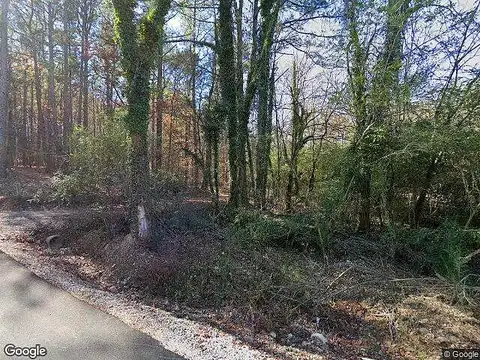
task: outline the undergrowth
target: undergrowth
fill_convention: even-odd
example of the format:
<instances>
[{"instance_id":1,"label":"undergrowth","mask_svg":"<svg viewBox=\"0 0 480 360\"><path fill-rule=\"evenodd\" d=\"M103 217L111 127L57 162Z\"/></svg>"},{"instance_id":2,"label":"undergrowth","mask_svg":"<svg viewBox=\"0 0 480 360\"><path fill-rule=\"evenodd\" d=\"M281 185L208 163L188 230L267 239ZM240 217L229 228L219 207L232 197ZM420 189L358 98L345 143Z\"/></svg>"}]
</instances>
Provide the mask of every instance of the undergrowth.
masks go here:
<instances>
[{"instance_id":1,"label":"undergrowth","mask_svg":"<svg viewBox=\"0 0 480 360\"><path fill-rule=\"evenodd\" d=\"M266 330L271 330L274 323L278 325L287 324L298 314L312 309L314 299L310 290L320 274L314 263L308 264L301 253L273 247L266 245L252 245L232 238L206 262L197 262L183 273L178 275L175 284L169 288L168 295L172 298L189 304L193 306L206 306L216 308L230 305L241 309L255 320L254 326Z\"/></svg>"},{"instance_id":2,"label":"undergrowth","mask_svg":"<svg viewBox=\"0 0 480 360\"><path fill-rule=\"evenodd\" d=\"M453 286L452 300L474 304L478 293L479 277L475 270L476 258L474 251L480 247L479 232L464 230L454 222L447 222L436 229L416 229L392 227L376 238L368 237L358 245L361 237L347 236L341 238L334 234L321 217L307 214L298 214L290 216L277 216L266 212L243 210L237 214L230 226L226 239L207 261L194 263L192 267L176 277L176 282L170 289L169 296L194 305L200 304L218 307L233 304L274 317L277 323L285 323L299 311L308 312L320 304L316 290L321 289L335 293L333 286L328 287L323 276L330 263L334 264L349 259L370 265L374 275L377 271L376 267L381 257L388 263L396 263L417 276L435 277ZM376 273L374 280L389 281L387 274ZM366 248L358 250L357 245ZM361 275L355 281L360 281Z\"/></svg>"},{"instance_id":3,"label":"undergrowth","mask_svg":"<svg viewBox=\"0 0 480 360\"><path fill-rule=\"evenodd\" d=\"M103 131L99 134L95 134L81 127L76 128L71 138L70 144L71 150L69 167L67 171L56 173L53 179L51 200L66 204L95 203L109 204L116 203L125 203L128 199L128 192L130 181L130 171L131 141L128 135L123 122L118 117L106 118L103 122ZM150 194L155 197L159 194L168 195L178 194L186 185L176 176L165 171L155 171L150 178Z\"/></svg>"},{"instance_id":4,"label":"undergrowth","mask_svg":"<svg viewBox=\"0 0 480 360\"><path fill-rule=\"evenodd\" d=\"M390 246L394 259L405 264L417 273L430 276L434 275L452 284L454 288L453 299L461 301L474 302L480 283L480 276L477 267L480 262L478 251L480 247L480 231L466 230L453 221L446 221L436 229L424 228L416 229L397 227L390 227L381 238Z\"/></svg>"},{"instance_id":5,"label":"undergrowth","mask_svg":"<svg viewBox=\"0 0 480 360\"><path fill-rule=\"evenodd\" d=\"M128 183L130 143L126 130L122 122L117 118L106 118L103 122L103 132L94 136L92 132L81 127L76 128L70 140L71 151L69 168L67 173L57 173L54 178L53 184L55 191L54 196L55 200L65 203L72 203L97 200L104 201L109 200L122 201L126 194L123 190L127 188Z\"/></svg>"}]
</instances>

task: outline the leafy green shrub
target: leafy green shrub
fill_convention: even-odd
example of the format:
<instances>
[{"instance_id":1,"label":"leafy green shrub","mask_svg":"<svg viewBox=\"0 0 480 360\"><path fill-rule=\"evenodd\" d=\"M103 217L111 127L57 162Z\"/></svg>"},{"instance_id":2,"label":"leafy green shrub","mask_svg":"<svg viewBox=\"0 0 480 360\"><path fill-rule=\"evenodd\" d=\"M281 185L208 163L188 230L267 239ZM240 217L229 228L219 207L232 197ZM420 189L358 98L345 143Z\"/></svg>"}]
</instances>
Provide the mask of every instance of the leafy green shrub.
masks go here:
<instances>
[{"instance_id":1,"label":"leafy green shrub","mask_svg":"<svg viewBox=\"0 0 480 360\"><path fill-rule=\"evenodd\" d=\"M321 242L319 238L319 234L318 225L315 218L306 214L297 214L289 216L276 216L258 211L248 210L242 210L237 213L233 223L233 237L241 241L252 244L275 246L286 248L292 248L303 249L308 248L321 249Z\"/></svg>"},{"instance_id":2,"label":"leafy green shrub","mask_svg":"<svg viewBox=\"0 0 480 360\"><path fill-rule=\"evenodd\" d=\"M425 205L421 221L424 226L439 226L447 218L455 218L461 223L466 223L479 201L476 191L476 173L480 164L478 154L480 150L480 133L477 126L458 126L454 123L448 125L427 119L419 120L399 126L398 133L393 142L388 154L375 165L381 170L374 174L374 180L379 186L371 192L382 192L381 187L390 191L389 212L394 222L404 223L408 221L412 222L412 200L416 201L418 195L425 186L428 188L428 197L429 203ZM470 225L477 225L480 221L479 215L474 213ZM427 181L428 170L433 169L433 177Z\"/></svg>"},{"instance_id":3,"label":"leafy green shrub","mask_svg":"<svg viewBox=\"0 0 480 360\"><path fill-rule=\"evenodd\" d=\"M88 194L89 192L87 189L89 184L82 183L82 179L76 170L70 174L65 174L59 173L54 176L53 181L53 186L55 190L53 199L64 203L74 203L78 202L79 198L82 194Z\"/></svg>"},{"instance_id":4,"label":"leafy green shrub","mask_svg":"<svg viewBox=\"0 0 480 360\"><path fill-rule=\"evenodd\" d=\"M465 287L475 285L478 280L478 274L471 274L473 268L469 262L473 259L468 255L480 248L480 231L467 231L460 227L458 223L451 221L445 221L441 226L435 229L412 229L392 227L384 234L383 239L391 245L393 255L396 259L406 263L412 268L427 275L437 275L455 285L457 294L464 291Z\"/></svg>"},{"instance_id":5,"label":"leafy green shrub","mask_svg":"<svg viewBox=\"0 0 480 360\"><path fill-rule=\"evenodd\" d=\"M185 301L192 306L209 306L217 308L222 306L234 304L240 311L239 316L247 316L247 312L250 319L255 318L256 326L268 331L272 330L270 321L274 318L277 323L290 324L291 318L301 309L306 312L313 307L312 302L314 298L310 292L314 282L312 274L319 269L310 267L314 262L306 263L303 255L290 249L286 250L278 247L264 246L253 246L247 242L240 241L234 238L228 237L225 243L214 250L214 254L203 261L196 261L192 263L192 267L185 272L177 274L176 280L167 290L169 296L177 300Z\"/></svg>"},{"instance_id":6,"label":"leafy green shrub","mask_svg":"<svg viewBox=\"0 0 480 360\"><path fill-rule=\"evenodd\" d=\"M153 172L151 176L152 191L157 193L166 194L176 194L180 192L185 186L184 182L180 179L173 173L162 170L158 170Z\"/></svg>"},{"instance_id":7,"label":"leafy green shrub","mask_svg":"<svg viewBox=\"0 0 480 360\"><path fill-rule=\"evenodd\" d=\"M70 172L66 174L57 174L54 184L56 190L55 199L66 202L74 202L81 198L91 198L95 197L100 200L107 201L113 199L123 199L128 185L130 142L123 124L118 118L112 119L104 119L102 123L102 133L94 136L93 133L81 127L76 128L71 138Z\"/></svg>"}]
</instances>

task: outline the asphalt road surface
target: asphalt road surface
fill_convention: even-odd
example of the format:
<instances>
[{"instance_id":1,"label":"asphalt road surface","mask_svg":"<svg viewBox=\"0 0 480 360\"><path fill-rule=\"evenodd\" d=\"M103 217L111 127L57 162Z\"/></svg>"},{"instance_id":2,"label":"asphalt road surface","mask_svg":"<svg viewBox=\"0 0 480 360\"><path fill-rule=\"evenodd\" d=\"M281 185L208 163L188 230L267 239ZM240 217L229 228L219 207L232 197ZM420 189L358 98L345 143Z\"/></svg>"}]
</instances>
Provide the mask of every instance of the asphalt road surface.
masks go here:
<instances>
[{"instance_id":1,"label":"asphalt road surface","mask_svg":"<svg viewBox=\"0 0 480 360\"><path fill-rule=\"evenodd\" d=\"M183 358L162 348L156 340L131 328L116 318L90 306L86 303L75 298L68 293L44 281L0 251L0 359L30 359L35 358L41 360L144 360L184 359ZM6 353L26 353L32 356L7 356ZM46 350L47 354L43 356L37 356ZM35 348L34 350L23 348Z\"/></svg>"}]
</instances>

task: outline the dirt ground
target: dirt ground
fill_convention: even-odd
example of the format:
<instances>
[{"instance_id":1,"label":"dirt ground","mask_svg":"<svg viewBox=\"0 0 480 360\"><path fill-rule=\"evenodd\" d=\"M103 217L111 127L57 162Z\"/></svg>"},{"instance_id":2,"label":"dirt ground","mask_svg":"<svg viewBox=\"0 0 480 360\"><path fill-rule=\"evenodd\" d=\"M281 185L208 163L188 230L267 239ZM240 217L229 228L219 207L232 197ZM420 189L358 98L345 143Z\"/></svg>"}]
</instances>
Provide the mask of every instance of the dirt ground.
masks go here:
<instances>
[{"instance_id":1,"label":"dirt ground","mask_svg":"<svg viewBox=\"0 0 480 360\"><path fill-rule=\"evenodd\" d=\"M288 307L284 304L296 304L281 297L295 296L295 291L286 292L280 285L278 291L267 298L251 299L258 291L249 287L244 289L249 298L243 298L240 293L237 300L226 300L218 293L214 304L205 298L175 295L189 289L171 289L179 284L179 274L192 278L196 290L204 280L204 287L213 286L200 274L195 272L199 263L214 267L227 250L228 232L211 218L208 198L186 193L162 203L158 210L158 246L154 249L139 248L128 234L128 226L125 208L118 207L107 212L97 211L86 217L76 212L61 221L54 220L13 237L16 241L21 242L37 257L101 289L114 294L129 294L145 305L166 310L177 316L212 325L233 334L253 347L283 359L309 359L318 355L328 359L439 359L442 348L480 348L480 310L478 306L453 304L450 294L452 287L438 278L421 278L394 264L385 263L382 259L363 257L340 257L331 259L326 263L305 254L286 254L277 249L262 249L259 259L241 259L251 253L237 254L239 272L229 276L246 276L268 263L274 264L270 269L282 269L287 261L301 268L297 271L306 275L310 289L298 289L303 294L308 293L308 300ZM11 182L0 184L0 211L24 209L31 205L35 190L49 182L48 178L33 171L21 170L14 174L15 187ZM45 239L52 234L59 235L59 244L48 249ZM353 237L350 243L341 243L345 247L360 245ZM298 276L295 268L289 272L289 276Z\"/></svg>"}]
</instances>

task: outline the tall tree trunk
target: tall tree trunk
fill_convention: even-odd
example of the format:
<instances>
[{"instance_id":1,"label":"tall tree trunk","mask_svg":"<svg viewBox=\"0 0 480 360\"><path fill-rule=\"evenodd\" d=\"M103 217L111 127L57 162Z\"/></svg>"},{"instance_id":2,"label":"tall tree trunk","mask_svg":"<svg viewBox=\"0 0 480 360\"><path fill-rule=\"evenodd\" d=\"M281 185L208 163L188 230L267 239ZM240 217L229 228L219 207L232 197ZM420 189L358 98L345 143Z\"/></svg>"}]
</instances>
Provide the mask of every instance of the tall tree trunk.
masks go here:
<instances>
[{"instance_id":1,"label":"tall tree trunk","mask_svg":"<svg viewBox=\"0 0 480 360\"><path fill-rule=\"evenodd\" d=\"M38 165L44 165L45 161L45 148L46 144L45 137L45 125L43 108L42 97L42 91L41 76L38 61L38 53L35 48L33 56L34 66L34 74L35 92L37 112L37 141L38 161Z\"/></svg>"},{"instance_id":2,"label":"tall tree trunk","mask_svg":"<svg viewBox=\"0 0 480 360\"><path fill-rule=\"evenodd\" d=\"M237 152L238 162L238 197L239 205L243 206L248 203L247 163L246 154L246 150L248 135L248 119L244 121L241 111L237 111L238 139L238 148ZM236 73L237 109L243 109L244 105L244 88L243 79L244 73L243 58L244 54L243 29L243 8L244 4L243 0L239 0L238 4L235 8L236 34ZM254 14L254 21L253 26L254 32L256 27L256 20Z\"/></svg>"},{"instance_id":3,"label":"tall tree trunk","mask_svg":"<svg viewBox=\"0 0 480 360\"><path fill-rule=\"evenodd\" d=\"M89 86L88 78L89 62L89 48L90 34L93 23L94 12L98 2L94 0L85 0L80 3L80 12L79 16L80 20L81 54L80 60L80 81L79 104L79 118L78 122L83 125L86 129L89 127L89 92L88 94Z\"/></svg>"},{"instance_id":4,"label":"tall tree trunk","mask_svg":"<svg viewBox=\"0 0 480 360\"><path fill-rule=\"evenodd\" d=\"M189 183L189 173L191 169L191 163L192 165L191 157L186 154L188 153L184 152L185 165L184 170L184 181L187 186ZM183 147L185 149L189 149L190 138L191 118L187 118L185 122L184 144Z\"/></svg>"},{"instance_id":5,"label":"tall tree trunk","mask_svg":"<svg viewBox=\"0 0 480 360\"><path fill-rule=\"evenodd\" d=\"M278 106L275 106L275 128L276 150L276 174L275 193L274 195L278 200L281 196L281 171L282 161L281 148L280 135L281 137L280 130L280 125L278 113Z\"/></svg>"},{"instance_id":6,"label":"tall tree trunk","mask_svg":"<svg viewBox=\"0 0 480 360\"><path fill-rule=\"evenodd\" d=\"M202 161L204 164L203 155L200 145L199 128L199 121L197 109L196 92L197 94L197 51L196 47L197 33L197 0L194 0L193 4L192 41L190 49L192 58L191 89L192 113L192 125L193 147L193 153L197 155ZM194 186L198 186L200 167L198 161L193 161L193 170L192 177Z\"/></svg>"},{"instance_id":7,"label":"tall tree trunk","mask_svg":"<svg viewBox=\"0 0 480 360\"><path fill-rule=\"evenodd\" d=\"M256 165L256 205L262 209L266 207L266 192L269 161L270 139L271 134L268 133L268 87L269 61L264 59L259 66L259 84L258 89L259 97L257 127Z\"/></svg>"},{"instance_id":8,"label":"tall tree trunk","mask_svg":"<svg viewBox=\"0 0 480 360\"><path fill-rule=\"evenodd\" d=\"M222 97L223 107L225 111L227 119L229 150L230 190L230 197L229 202L232 207L237 207L239 203L238 164L238 132L237 109L237 92L235 71L231 71L235 68L235 56L233 34L232 0L220 0L219 5L219 19L218 23L219 29L218 59L219 71L219 80Z\"/></svg>"},{"instance_id":9,"label":"tall tree trunk","mask_svg":"<svg viewBox=\"0 0 480 360\"><path fill-rule=\"evenodd\" d=\"M147 134L148 136L148 129L150 89L149 85L150 75L150 69L144 67L142 72L138 74L137 79L131 83L128 96L129 107L128 108L127 123L132 141L132 145L131 162L132 166L131 181L131 216L135 219L132 222L132 233L137 240L144 244L149 245L151 238L151 233L149 217L150 201L148 193L150 178L149 174L148 149Z\"/></svg>"},{"instance_id":10,"label":"tall tree trunk","mask_svg":"<svg viewBox=\"0 0 480 360\"><path fill-rule=\"evenodd\" d=\"M212 74L213 74L208 97L207 108L203 112L203 124L202 128L205 141L205 160L203 186L204 189L208 189L214 196L214 206L217 210L219 197L218 188L218 169L219 165L218 152L220 138L219 137L220 127L223 119L220 119L221 113L219 113L218 103L213 101L214 94L216 87L216 57L213 56L211 64Z\"/></svg>"},{"instance_id":11,"label":"tall tree trunk","mask_svg":"<svg viewBox=\"0 0 480 360\"><path fill-rule=\"evenodd\" d=\"M172 153L173 131L173 122L176 116L175 115L175 110L174 99L176 96L176 92L174 91L170 99L170 119L169 123L170 123L168 134L168 143L167 164L167 168L170 173L172 170Z\"/></svg>"},{"instance_id":12,"label":"tall tree trunk","mask_svg":"<svg viewBox=\"0 0 480 360\"><path fill-rule=\"evenodd\" d=\"M71 15L71 0L66 0L64 4L63 13L63 68L63 113L62 117L63 129L63 149L66 154L69 154L69 140L73 130L72 87L72 72L70 64L71 46L71 27L70 23Z\"/></svg>"},{"instance_id":13,"label":"tall tree trunk","mask_svg":"<svg viewBox=\"0 0 480 360\"><path fill-rule=\"evenodd\" d=\"M260 7L262 21L261 30L261 45L262 49L258 61L258 93L259 97L258 110L257 130L256 165L256 205L261 208L265 208L266 204L266 195L271 143L271 132L272 126L269 114L269 75L271 60L271 51L273 43L274 31L277 21L281 3L281 0L273 1L263 0Z\"/></svg>"},{"instance_id":14,"label":"tall tree trunk","mask_svg":"<svg viewBox=\"0 0 480 360\"><path fill-rule=\"evenodd\" d=\"M238 79L237 90L239 98L238 102L239 106L238 111L238 153L240 157L238 166L239 178L239 200L242 205L247 205L249 192L246 171L247 173L247 158L250 178L250 186L255 190L255 172L253 163L252 148L250 142L248 125L249 121L251 108L257 87L257 79L253 77L256 70L258 55L258 41L259 43L258 28L259 0L253 0L252 37L252 42L250 58L250 67L247 78L245 93L244 91L243 78L244 74L243 59L242 19L243 11L239 11L236 18L237 24L237 77ZM240 10L243 8L243 0L239 6Z\"/></svg>"},{"instance_id":15,"label":"tall tree trunk","mask_svg":"<svg viewBox=\"0 0 480 360\"><path fill-rule=\"evenodd\" d=\"M150 10L139 21L135 13L137 2L129 0L112 0L117 19L116 26L121 40L120 45L122 56L122 63L128 85L127 89L128 113L125 119L132 141L131 201L131 215L136 214L131 223L132 235L139 242L148 245L152 245L152 232L149 211L151 207L149 193L149 168L147 139L150 108L150 76L155 63L154 58L158 53L158 47L162 37L165 17L170 7L170 0L155 0Z\"/></svg>"},{"instance_id":16,"label":"tall tree trunk","mask_svg":"<svg viewBox=\"0 0 480 360\"><path fill-rule=\"evenodd\" d=\"M23 76L23 82L22 111L22 116L21 131L20 135L19 144L21 155L21 160L22 166L26 166L28 163L28 141L27 134L28 112L28 78L27 71L25 68Z\"/></svg>"},{"instance_id":17,"label":"tall tree trunk","mask_svg":"<svg viewBox=\"0 0 480 360\"><path fill-rule=\"evenodd\" d=\"M7 152L6 131L8 120L9 109L8 105L9 81L8 43L8 20L9 0L4 0L1 2L0 27L0 178L6 177L7 173Z\"/></svg>"},{"instance_id":18,"label":"tall tree trunk","mask_svg":"<svg viewBox=\"0 0 480 360\"><path fill-rule=\"evenodd\" d=\"M84 63L83 78L84 79L82 85L82 98L83 102L82 107L83 123L83 127L86 129L90 128L89 127L89 93L88 88L89 90L88 73L88 62L87 59Z\"/></svg>"},{"instance_id":19,"label":"tall tree trunk","mask_svg":"<svg viewBox=\"0 0 480 360\"><path fill-rule=\"evenodd\" d=\"M286 144L284 150L288 165L288 177L285 198L286 212L292 212L292 198L294 194L294 185L296 185L297 171L297 161L299 152L303 144L303 132L304 128L303 119L300 108L301 107L300 100L300 92L301 90L298 83L299 74L296 61L294 60L292 74L292 83L290 88L292 109L292 117L291 115L292 128L290 150L290 159L288 159L288 153Z\"/></svg>"},{"instance_id":20,"label":"tall tree trunk","mask_svg":"<svg viewBox=\"0 0 480 360\"><path fill-rule=\"evenodd\" d=\"M212 141L207 134L205 142L205 160L203 176L203 181L202 188L206 190L210 191L210 193L214 194L213 184L212 177L212 155L213 151L212 146Z\"/></svg>"},{"instance_id":21,"label":"tall tree trunk","mask_svg":"<svg viewBox=\"0 0 480 360\"><path fill-rule=\"evenodd\" d=\"M34 92L35 88L34 84L30 84L30 99L29 109L30 107L29 116L29 123L28 142L28 146L29 154L28 152L29 164L30 168L34 163L38 164L34 155L35 146L34 145L36 137L36 133L34 128L35 100Z\"/></svg>"},{"instance_id":22,"label":"tall tree trunk","mask_svg":"<svg viewBox=\"0 0 480 360\"><path fill-rule=\"evenodd\" d=\"M17 136L16 127L15 121L18 117L16 113L17 105L17 92L13 92L12 97L11 95L10 103L8 107L9 113L7 117L7 134L6 138L7 156L7 169L15 166L15 161L17 157ZM15 87L15 83L12 83L9 85Z\"/></svg>"},{"instance_id":23,"label":"tall tree trunk","mask_svg":"<svg viewBox=\"0 0 480 360\"><path fill-rule=\"evenodd\" d=\"M219 130L217 130L214 137L213 142L213 178L214 184L215 204L216 208L218 208L219 198L220 184L219 175L219 153L220 137Z\"/></svg>"},{"instance_id":24,"label":"tall tree trunk","mask_svg":"<svg viewBox=\"0 0 480 360\"><path fill-rule=\"evenodd\" d=\"M109 66L107 66L106 69L106 77L105 81L106 91L106 112L108 116L112 116L114 107L113 106L113 84L112 75L111 73L113 69Z\"/></svg>"},{"instance_id":25,"label":"tall tree trunk","mask_svg":"<svg viewBox=\"0 0 480 360\"><path fill-rule=\"evenodd\" d=\"M159 51L159 55L157 69L157 81L156 85L157 95L155 116L156 126L155 146L154 167L155 169L160 170L163 165L163 117L164 105L163 82L163 46L161 43Z\"/></svg>"},{"instance_id":26,"label":"tall tree trunk","mask_svg":"<svg viewBox=\"0 0 480 360\"><path fill-rule=\"evenodd\" d=\"M354 98L354 110L357 122L356 139L365 145L367 149L373 140L372 135L375 129L381 126L390 126L390 115L393 99L398 98L399 74L402 63L402 45L404 28L410 13L409 0L389 0L386 9L386 28L384 46L380 57L375 65L370 94L367 94L366 77L366 55L359 38L357 23L358 18L357 9L358 5L356 0L350 0L347 4L347 20L353 57L350 75L350 81ZM352 147L354 158L359 161L354 167L357 191L360 198L359 219L359 230L364 231L369 229L371 224L371 195L372 173L372 154L368 151L359 151L359 144L355 141ZM388 138L384 138L380 144L376 144L377 149L380 145L380 153L386 152L388 144ZM366 99L367 95L372 99L367 107Z\"/></svg>"},{"instance_id":27,"label":"tall tree trunk","mask_svg":"<svg viewBox=\"0 0 480 360\"><path fill-rule=\"evenodd\" d=\"M47 171L51 172L55 169L56 144L58 132L57 129L57 112L55 98L55 76L54 42L53 38L54 26L54 18L53 5L49 1L47 6L48 26L48 103L48 117L46 120L46 129L47 133L46 136L48 153L46 157L47 163Z\"/></svg>"},{"instance_id":28,"label":"tall tree trunk","mask_svg":"<svg viewBox=\"0 0 480 360\"><path fill-rule=\"evenodd\" d=\"M350 43L347 52L347 56L351 56L351 66L348 70L349 74L349 84L351 89L353 100L353 111L356 121L356 128L355 137L350 149L353 161L352 168L352 174L356 193L359 197L360 206L358 214L359 222L359 230L364 231L370 229L370 182L365 177L370 171L358 149L359 141L362 141L362 135L364 130L368 128L367 105L366 101L367 97L366 76L366 58L365 51L360 41L358 25L358 14L357 9L359 5L357 0L348 0L346 3L346 20Z\"/></svg>"},{"instance_id":29,"label":"tall tree trunk","mask_svg":"<svg viewBox=\"0 0 480 360\"><path fill-rule=\"evenodd\" d=\"M268 173L271 169L271 158L270 160L271 145L273 136L272 132L273 128L273 110L276 99L275 98L275 84L276 62L275 57L272 62L271 71L268 82L268 99L267 122L267 127L266 131L269 135L268 142L268 154L269 152L267 167L267 180L268 178ZM268 190L268 184L267 186L266 193ZM296 179L298 180L298 176ZM272 173L273 176L273 170Z\"/></svg>"}]
</instances>

